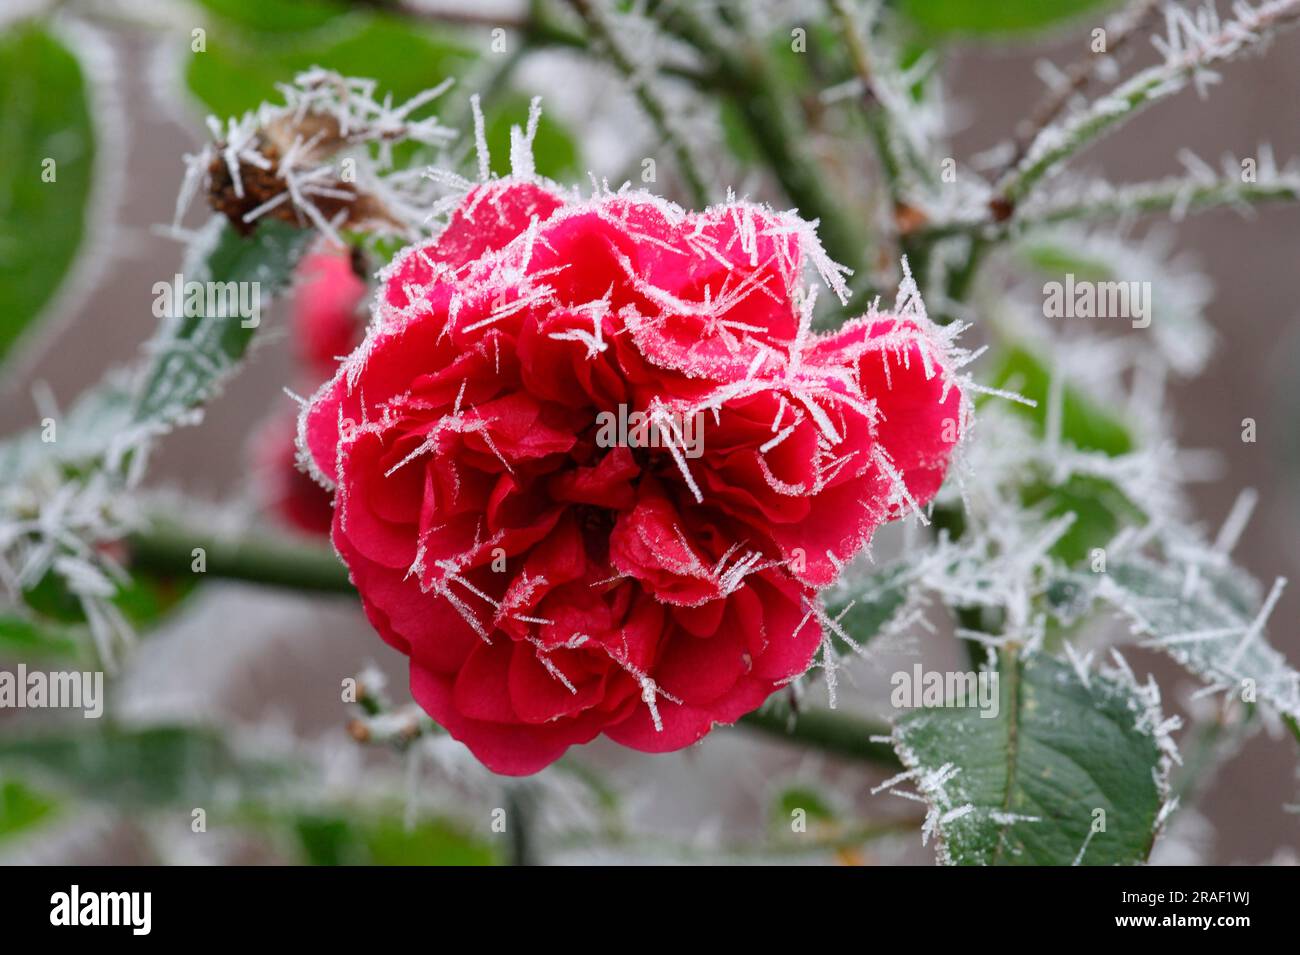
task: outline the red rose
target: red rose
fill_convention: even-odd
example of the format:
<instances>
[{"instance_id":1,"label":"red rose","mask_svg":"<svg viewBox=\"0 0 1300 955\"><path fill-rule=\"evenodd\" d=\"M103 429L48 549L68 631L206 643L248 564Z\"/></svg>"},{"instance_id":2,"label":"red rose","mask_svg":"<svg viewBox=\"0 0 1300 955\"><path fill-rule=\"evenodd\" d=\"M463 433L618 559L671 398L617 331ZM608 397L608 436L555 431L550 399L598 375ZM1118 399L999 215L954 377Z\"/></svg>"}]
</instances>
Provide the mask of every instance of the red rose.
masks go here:
<instances>
[{"instance_id":1,"label":"red rose","mask_svg":"<svg viewBox=\"0 0 1300 955\"><path fill-rule=\"evenodd\" d=\"M365 299L366 285L354 269L350 253L321 249L306 256L298 266L293 304L293 337L308 392L315 389L337 369L338 359L352 351L360 341L365 324L360 308ZM293 416L277 413L269 417L257 431L251 450L257 477L256 488L264 509L284 524L306 534L317 536L329 534L333 516L332 496L298 467Z\"/></svg>"},{"instance_id":2,"label":"red rose","mask_svg":"<svg viewBox=\"0 0 1300 955\"><path fill-rule=\"evenodd\" d=\"M365 325L364 316L358 311L366 296L366 283L354 270L351 256L345 252L317 251L305 257L298 268L293 311L294 336L302 363L315 381L333 374L339 359L357 346Z\"/></svg>"},{"instance_id":3,"label":"red rose","mask_svg":"<svg viewBox=\"0 0 1300 955\"><path fill-rule=\"evenodd\" d=\"M290 407L287 414L275 414L267 418L255 433L251 449L251 456L255 471L255 490L263 510L286 526L305 534L320 538L330 532L333 518L332 496L298 466L295 442L294 416Z\"/></svg>"},{"instance_id":4,"label":"red rose","mask_svg":"<svg viewBox=\"0 0 1300 955\"><path fill-rule=\"evenodd\" d=\"M808 667L822 639L816 593L868 540L875 526L932 497L942 477L963 411L945 341L925 319L870 315L829 336L812 335L801 276L809 259L839 284L809 225L792 215L738 202L691 214L644 194L615 194L578 202L531 183L504 180L473 188L438 239L403 253L385 273L376 321L365 342L304 410L298 438L337 493L332 538L380 635L411 659L412 694L431 716L497 773L530 774L599 734L639 750L668 752L696 742L716 723L731 723ZM625 436L638 411L658 424Z\"/></svg>"}]
</instances>

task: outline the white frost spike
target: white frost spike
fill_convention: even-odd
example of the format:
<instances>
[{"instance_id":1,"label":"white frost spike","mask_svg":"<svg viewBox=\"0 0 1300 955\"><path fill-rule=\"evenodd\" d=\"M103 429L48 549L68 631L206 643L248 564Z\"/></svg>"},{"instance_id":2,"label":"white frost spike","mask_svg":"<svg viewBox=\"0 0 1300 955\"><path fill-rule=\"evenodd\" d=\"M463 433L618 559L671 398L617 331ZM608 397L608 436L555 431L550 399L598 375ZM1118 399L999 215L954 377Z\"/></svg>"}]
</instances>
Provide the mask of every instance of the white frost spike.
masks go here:
<instances>
[{"instance_id":1,"label":"white frost spike","mask_svg":"<svg viewBox=\"0 0 1300 955\"><path fill-rule=\"evenodd\" d=\"M1286 584L1286 579L1279 577L1275 581L1262 607L1228 660L1227 666L1230 670L1235 667L1250 644L1262 632L1267 621L1277 603Z\"/></svg>"},{"instance_id":2,"label":"white frost spike","mask_svg":"<svg viewBox=\"0 0 1300 955\"><path fill-rule=\"evenodd\" d=\"M1077 866L1081 865L1087 850L1096 832L1097 831L1090 826L1084 841L1073 861L1071 866Z\"/></svg>"},{"instance_id":3,"label":"white frost spike","mask_svg":"<svg viewBox=\"0 0 1300 955\"><path fill-rule=\"evenodd\" d=\"M703 503L704 498L690 471L682 449L686 446L686 442L674 417L660 404L656 403L650 413L651 420L658 424L668 449L684 480L697 502Z\"/></svg>"},{"instance_id":4,"label":"white frost spike","mask_svg":"<svg viewBox=\"0 0 1300 955\"><path fill-rule=\"evenodd\" d=\"M658 689L654 681L649 677L643 675L640 679L642 691L641 698L649 709L656 732L663 732L663 725L656 701Z\"/></svg>"},{"instance_id":5,"label":"white frost spike","mask_svg":"<svg viewBox=\"0 0 1300 955\"><path fill-rule=\"evenodd\" d=\"M1228 516L1225 520L1213 544L1213 550L1217 553L1225 556L1231 553L1250 519L1258 500L1258 494L1254 489L1248 488L1240 492Z\"/></svg>"},{"instance_id":6,"label":"white frost spike","mask_svg":"<svg viewBox=\"0 0 1300 955\"><path fill-rule=\"evenodd\" d=\"M533 146L541 114L541 97L535 97L531 99L526 129L522 130L517 126L512 127L510 133L510 157L512 176L525 181L533 179L535 175ZM477 119L476 121L476 138L477 136Z\"/></svg>"},{"instance_id":7,"label":"white frost spike","mask_svg":"<svg viewBox=\"0 0 1300 955\"><path fill-rule=\"evenodd\" d=\"M1081 657L1074 648L1072 643L1065 641L1064 646L1067 657L1079 680L1085 689L1090 689L1090 668L1094 653L1090 651Z\"/></svg>"},{"instance_id":8,"label":"white frost spike","mask_svg":"<svg viewBox=\"0 0 1300 955\"><path fill-rule=\"evenodd\" d=\"M478 93L472 95L470 100L473 118L474 137L478 168L479 182L486 182L491 178L490 155L486 139L485 122Z\"/></svg>"}]
</instances>

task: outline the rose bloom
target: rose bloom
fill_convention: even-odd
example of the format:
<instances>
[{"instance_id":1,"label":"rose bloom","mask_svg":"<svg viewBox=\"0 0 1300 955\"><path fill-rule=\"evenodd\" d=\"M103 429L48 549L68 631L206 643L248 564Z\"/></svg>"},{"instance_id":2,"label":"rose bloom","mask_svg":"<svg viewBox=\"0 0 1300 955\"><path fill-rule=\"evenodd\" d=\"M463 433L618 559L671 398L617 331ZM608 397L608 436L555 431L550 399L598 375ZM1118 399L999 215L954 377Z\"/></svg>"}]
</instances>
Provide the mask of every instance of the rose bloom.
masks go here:
<instances>
[{"instance_id":1,"label":"rose bloom","mask_svg":"<svg viewBox=\"0 0 1300 955\"><path fill-rule=\"evenodd\" d=\"M334 515L331 495L298 467L295 437L295 420L290 416L276 414L267 418L254 433L249 454L255 477L256 498L264 512L283 526L305 535L318 538L330 533Z\"/></svg>"},{"instance_id":2,"label":"rose bloom","mask_svg":"<svg viewBox=\"0 0 1300 955\"><path fill-rule=\"evenodd\" d=\"M321 381L333 375L340 358L352 351L361 339L365 323L360 311L366 295L366 283L355 271L350 254L324 245L302 259L297 269L292 310L293 337L300 377L306 382L306 391L316 390ZM296 417L290 413L274 412L255 432L250 451L258 497L264 510L281 524L310 536L328 535L333 519L332 496L297 466Z\"/></svg>"},{"instance_id":3,"label":"rose bloom","mask_svg":"<svg viewBox=\"0 0 1300 955\"><path fill-rule=\"evenodd\" d=\"M298 359L304 370L318 381L333 374L340 358L352 352L359 342L365 322L361 312L367 290L366 284L354 268L351 255L336 248L323 247L304 257L297 270L293 304L294 340L298 347Z\"/></svg>"},{"instance_id":4,"label":"rose bloom","mask_svg":"<svg viewBox=\"0 0 1300 955\"><path fill-rule=\"evenodd\" d=\"M801 281L810 263L842 294L841 270L826 259L811 227L793 215L737 201L692 214L644 193L617 193L581 200L514 178L474 187L436 240L405 250L387 270L367 339L303 410L298 439L336 499L332 535L376 631L410 659L412 695L432 717L496 773L530 774L598 735L649 753L680 749L760 706L770 694L807 670L824 638L818 593L867 542L876 526L928 501L939 487L965 414L948 338L915 308L899 316L871 313L827 335L810 331L812 301ZM621 411L650 417L660 440L607 445L597 421ZM696 414L704 429L690 457L680 425Z\"/></svg>"}]
</instances>

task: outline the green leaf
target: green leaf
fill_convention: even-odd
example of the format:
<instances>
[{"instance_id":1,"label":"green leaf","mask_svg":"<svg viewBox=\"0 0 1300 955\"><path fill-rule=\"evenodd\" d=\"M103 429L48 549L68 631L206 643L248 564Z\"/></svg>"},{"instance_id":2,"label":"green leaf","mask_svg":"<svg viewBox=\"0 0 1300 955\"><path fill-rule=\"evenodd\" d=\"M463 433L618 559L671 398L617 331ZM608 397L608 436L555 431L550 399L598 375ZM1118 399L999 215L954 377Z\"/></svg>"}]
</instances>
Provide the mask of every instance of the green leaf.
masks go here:
<instances>
[{"instance_id":1,"label":"green leaf","mask_svg":"<svg viewBox=\"0 0 1300 955\"><path fill-rule=\"evenodd\" d=\"M899 561L868 573L852 570L844 575L821 595L827 615L834 620L838 620L839 626L858 648L863 647L886 627L908 602L911 565L906 561ZM831 639L837 653L843 655L855 652L855 647L832 631Z\"/></svg>"},{"instance_id":2,"label":"green leaf","mask_svg":"<svg viewBox=\"0 0 1300 955\"><path fill-rule=\"evenodd\" d=\"M237 315L206 314L206 301L195 315L186 316L177 308L146 347L132 381L115 372L79 397L60 424L57 443L45 443L36 429L0 442L0 481L17 484L55 465L67 476L83 475L122 463L114 455L132 446L138 437L164 432L184 419L189 412L212 397L246 351L256 330ZM318 234L275 220L262 220L253 236L244 239L222 220L213 218L206 237L192 252L182 272L186 282L257 283L261 311L265 313L269 297L289 285L297 264Z\"/></svg>"},{"instance_id":3,"label":"green leaf","mask_svg":"<svg viewBox=\"0 0 1300 955\"><path fill-rule=\"evenodd\" d=\"M278 99L276 84L290 82L297 73L317 65L346 75L375 79L380 93L390 93L398 103L442 82L446 77L460 75L474 59L474 52L464 45L408 20L379 13L363 12L332 21L324 29L308 30L290 39L236 31L217 32L208 38L205 51L192 53L185 78L190 91L216 116L237 116L256 108L261 102ZM434 102L427 112L436 112L439 104Z\"/></svg>"},{"instance_id":4,"label":"green leaf","mask_svg":"<svg viewBox=\"0 0 1300 955\"><path fill-rule=\"evenodd\" d=\"M121 586L113 602L132 626L140 631L157 625L178 607L193 591L198 585L195 575L188 574L171 577L152 576L135 570L128 581Z\"/></svg>"},{"instance_id":5,"label":"green leaf","mask_svg":"<svg viewBox=\"0 0 1300 955\"><path fill-rule=\"evenodd\" d=\"M75 625L84 623L86 618L81 604L76 595L72 593L63 579L53 572L47 572L43 577L24 591L24 601L28 608L41 617L44 624L54 627Z\"/></svg>"},{"instance_id":6,"label":"green leaf","mask_svg":"<svg viewBox=\"0 0 1300 955\"><path fill-rule=\"evenodd\" d=\"M1201 371L1214 349L1215 333L1205 311L1211 298L1209 286L1198 276L1188 274L1158 241L1134 242L1120 237L1092 234L1069 228L1034 230L1015 243L1014 254L1024 264L1054 282L1060 283L1063 296L1077 296L1083 288L1096 295L1096 310L1109 315L1112 290L1123 298L1113 300L1121 308L1126 301L1134 319L1139 305L1146 310L1136 329L1170 367L1181 375L1193 375ZM1138 289L1136 296L1123 289Z\"/></svg>"},{"instance_id":7,"label":"green leaf","mask_svg":"<svg viewBox=\"0 0 1300 955\"><path fill-rule=\"evenodd\" d=\"M0 738L0 767L14 767L50 780L85 798L115 806L181 807L212 806L215 801L231 801L266 789L283 778L289 767L241 757L215 730L175 726L129 729L101 720L88 728L30 736Z\"/></svg>"},{"instance_id":8,"label":"green leaf","mask_svg":"<svg viewBox=\"0 0 1300 955\"><path fill-rule=\"evenodd\" d=\"M82 602L69 588L66 580L54 572L50 572L23 593L23 602L35 616L31 618L10 614L0 615L0 660L11 654L21 654L20 659L43 658L60 658L65 660L96 659L92 653L94 643ZM133 568L131 575L119 585L112 602L136 632L144 632L160 624L199 585L195 575L155 575Z\"/></svg>"},{"instance_id":9,"label":"green leaf","mask_svg":"<svg viewBox=\"0 0 1300 955\"><path fill-rule=\"evenodd\" d=\"M227 23L253 31L277 33L295 33L324 26L337 18L347 14L350 10L349 5L338 0L198 0L200 5Z\"/></svg>"},{"instance_id":10,"label":"green leaf","mask_svg":"<svg viewBox=\"0 0 1300 955\"><path fill-rule=\"evenodd\" d=\"M1100 451L1110 456L1117 456L1131 452L1135 445L1128 428L1121 420L1093 402L1077 389L1067 384L1062 390L1061 431L1063 440L1082 450ZM1005 351L993 376L993 387L1010 389L1037 403L1035 408L1017 402L1008 404L1010 409L1032 422L1036 435L1045 436L1051 373L1042 360L1023 347L1013 346Z\"/></svg>"},{"instance_id":11,"label":"green leaf","mask_svg":"<svg viewBox=\"0 0 1300 955\"><path fill-rule=\"evenodd\" d=\"M23 617L6 614L0 616L0 659L15 658L26 661L35 659L56 658L75 658L80 654L85 644L65 628L46 622L38 623Z\"/></svg>"},{"instance_id":12,"label":"green leaf","mask_svg":"<svg viewBox=\"0 0 1300 955\"><path fill-rule=\"evenodd\" d=\"M495 850L480 840L472 839L445 823L436 821L423 823L408 831L399 820L386 818L366 829L364 839L372 864L382 865L492 865L497 861Z\"/></svg>"},{"instance_id":13,"label":"green leaf","mask_svg":"<svg viewBox=\"0 0 1300 955\"><path fill-rule=\"evenodd\" d=\"M96 154L96 139L83 71L70 51L40 26L28 22L0 36L0 169L0 360L24 333L31 329L70 271L86 232Z\"/></svg>"},{"instance_id":14,"label":"green leaf","mask_svg":"<svg viewBox=\"0 0 1300 955\"><path fill-rule=\"evenodd\" d=\"M1283 716L1300 720L1300 674L1268 643L1261 624L1258 630L1253 627L1263 602L1257 582L1230 564L1198 566L1189 582L1189 565L1176 562L1164 563L1137 555L1112 563L1106 575L1109 586L1095 586L1095 595L1127 617L1136 634L1146 637L1146 645L1162 650L1186 669L1212 684L1220 685L1240 699L1267 704Z\"/></svg>"},{"instance_id":15,"label":"green leaf","mask_svg":"<svg viewBox=\"0 0 1300 955\"><path fill-rule=\"evenodd\" d=\"M936 34L959 34L980 37L1035 30L1061 24L1090 12L1099 12L1115 4L1115 0L900 0L900 10L925 31Z\"/></svg>"},{"instance_id":16,"label":"green leaf","mask_svg":"<svg viewBox=\"0 0 1300 955\"><path fill-rule=\"evenodd\" d=\"M1284 715L1282 720L1297 741L1300 742L1300 718L1295 717L1288 715Z\"/></svg>"},{"instance_id":17,"label":"green leaf","mask_svg":"<svg viewBox=\"0 0 1300 955\"><path fill-rule=\"evenodd\" d=\"M1071 666L1038 653L1026 661L1004 654L999 671L999 707L995 717L985 717L979 708L951 706L918 709L899 718L894 735L896 749L929 804L941 859L952 864L1067 865L1080 861L1089 865L1136 864L1148 858L1163 807L1167 765L1154 731L1161 721L1134 686L1113 674L1090 673L1086 686ZM1104 820L1105 831L1093 831L1096 820Z\"/></svg>"},{"instance_id":18,"label":"green leaf","mask_svg":"<svg viewBox=\"0 0 1300 955\"><path fill-rule=\"evenodd\" d=\"M539 174L559 181L581 172L579 152L572 135L544 111L539 121L533 145L533 156L536 170ZM531 99L520 94L512 94L501 98L497 104L487 110L485 133L493 171L501 175L510 173L510 129L512 125L526 126Z\"/></svg>"},{"instance_id":19,"label":"green leaf","mask_svg":"<svg viewBox=\"0 0 1300 955\"><path fill-rule=\"evenodd\" d=\"M802 810L810 821L824 823L832 823L836 821L837 815L830 802L819 793L805 785L795 785L785 789L779 794L774 806L773 827L787 833L795 811Z\"/></svg>"},{"instance_id":20,"label":"green leaf","mask_svg":"<svg viewBox=\"0 0 1300 955\"><path fill-rule=\"evenodd\" d=\"M409 829L398 819L389 817L361 818L326 815L305 815L295 820L294 829L308 863L314 865L419 865L474 866L495 865L498 861L497 853L490 844L467 835L449 823L441 820L424 821Z\"/></svg>"},{"instance_id":21,"label":"green leaf","mask_svg":"<svg viewBox=\"0 0 1300 955\"><path fill-rule=\"evenodd\" d=\"M1115 277L1111 266L1097 258L1081 255L1076 249L1068 249L1055 242L1036 240L1026 242L1019 248L1026 262L1041 273L1055 277L1073 273L1076 280L1097 282L1109 280Z\"/></svg>"},{"instance_id":22,"label":"green leaf","mask_svg":"<svg viewBox=\"0 0 1300 955\"><path fill-rule=\"evenodd\" d=\"M0 782L0 842L48 823L57 815L59 804L56 799L32 788L17 779Z\"/></svg>"},{"instance_id":23,"label":"green leaf","mask_svg":"<svg viewBox=\"0 0 1300 955\"><path fill-rule=\"evenodd\" d=\"M1026 482L1020 491L1023 505L1036 508L1048 519L1074 513L1076 519L1049 552L1068 565L1076 565L1088 559L1093 549L1107 545L1123 528L1144 524L1147 516L1115 482L1098 476L1072 474L1062 483L1053 483L1046 473ZM1137 442L1124 421L1067 382L1061 390L1061 441L1076 448L1115 457L1133 452ZM1042 439L1046 436L1051 372L1041 359L1024 346L1012 345L1003 351L992 375L993 386L1017 392L1037 403L1033 408L1017 402L1003 404L1004 408L1030 422L1033 433Z\"/></svg>"},{"instance_id":24,"label":"green leaf","mask_svg":"<svg viewBox=\"0 0 1300 955\"><path fill-rule=\"evenodd\" d=\"M1049 551L1051 555L1071 566L1086 562L1095 548L1105 547L1123 527L1145 524L1145 514L1109 479L1072 473L1063 484L1035 483L1022 490L1021 498L1026 507L1039 507L1045 518L1055 518L1072 512L1076 520Z\"/></svg>"},{"instance_id":25,"label":"green leaf","mask_svg":"<svg viewBox=\"0 0 1300 955\"><path fill-rule=\"evenodd\" d=\"M213 315L207 313L206 302L196 315L184 316L181 302L175 302L176 317L169 320L151 346L149 363L144 371L134 410L135 423L173 423L185 412L207 400L224 377L243 356L258 328L236 314L226 315L220 306ZM183 272L186 282L235 283L249 289L255 282L260 305L290 283L297 262L317 236L313 231L275 220L262 221L251 239L242 237L225 222L219 222L213 247Z\"/></svg>"}]
</instances>

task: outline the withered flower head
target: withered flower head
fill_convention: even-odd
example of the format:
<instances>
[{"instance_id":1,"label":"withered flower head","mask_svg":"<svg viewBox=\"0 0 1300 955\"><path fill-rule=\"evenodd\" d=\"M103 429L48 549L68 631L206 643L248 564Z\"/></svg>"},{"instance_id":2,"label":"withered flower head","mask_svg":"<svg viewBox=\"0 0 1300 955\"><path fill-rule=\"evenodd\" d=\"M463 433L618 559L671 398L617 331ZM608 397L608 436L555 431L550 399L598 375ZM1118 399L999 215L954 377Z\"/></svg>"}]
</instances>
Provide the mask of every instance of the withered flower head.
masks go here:
<instances>
[{"instance_id":1,"label":"withered flower head","mask_svg":"<svg viewBox=\"0 0 1300 955\"><path fill-rule=\"evenodd\" d=\"M433 184L418 170L393 170L391 146L407 140L440 149L456 135L433 117L415 119L411 116L450 87L450 80L396 107L375 98L374 81L345 78L330 71L315 69L298 75L292 85L283 85L284 105L263 105L258 111L228 121L224 129L215 118L208 119L214 141L195 156L187 156L187 176L176 208L176 227L196 192L202 187L212 208L226 216L235 228L246 235L264 215L318 229L335 240L340 229L353 228L415 237L432 201Z\"/></svg>"}]
</instances>

